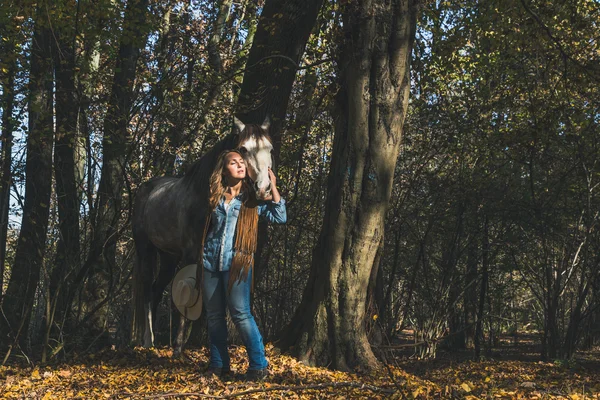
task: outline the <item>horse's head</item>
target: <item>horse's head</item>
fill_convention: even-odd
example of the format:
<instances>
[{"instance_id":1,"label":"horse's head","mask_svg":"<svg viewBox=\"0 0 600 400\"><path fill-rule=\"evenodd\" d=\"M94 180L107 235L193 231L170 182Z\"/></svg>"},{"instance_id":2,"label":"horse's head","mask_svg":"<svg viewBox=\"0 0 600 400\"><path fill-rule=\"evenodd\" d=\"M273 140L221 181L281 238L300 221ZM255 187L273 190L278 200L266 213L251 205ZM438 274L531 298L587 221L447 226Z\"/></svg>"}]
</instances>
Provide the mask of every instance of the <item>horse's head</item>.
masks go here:
<instances>
[{"instance_id":1,"label":"horse's head","mask_svg":"<svg viewBox=\"0 0 600 400\"><path fill-rule=\"evenodd\" d=\"M246 164L249 177L252 179L257 198L263 200L270 195L271 188L268 170L272 165L272 161L271 152L273 148L272 142L268 132L270 124L268 117L265 120L262 125L249 124L245 125L236 117L234 117L234 122L239 134L238 148L244 159Z\"/></svg>"}]
</instances>

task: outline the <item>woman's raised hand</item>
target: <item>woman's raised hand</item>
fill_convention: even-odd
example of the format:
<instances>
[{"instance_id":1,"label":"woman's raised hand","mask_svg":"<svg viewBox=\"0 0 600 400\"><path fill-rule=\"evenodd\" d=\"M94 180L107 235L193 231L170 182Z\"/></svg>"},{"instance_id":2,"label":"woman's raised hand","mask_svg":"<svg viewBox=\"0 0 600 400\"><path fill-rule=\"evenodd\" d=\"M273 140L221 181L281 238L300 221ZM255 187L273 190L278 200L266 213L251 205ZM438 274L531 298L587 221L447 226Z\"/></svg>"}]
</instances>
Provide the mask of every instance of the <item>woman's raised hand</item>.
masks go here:
<instances>
[{"instance_id":1,"label":"woman's raised hand","mask_svg":"<svg viewBox=\"0 0 600 400\"><path fill-rule=\"evenodd\" d=\"M278 203L279 202L281 198L278 190L276 184L276 177L270 167L268 170L269 176L271 183L271 196L270 200L271 200L276 203Z\"/></svg>"},{"instance_id":2,"label":"woman's raised hand","mask_svg":"<svg viewBox=\"0 0 600 400\"><path fill-rule=\"evenodd\" d=\"M276 177L274 173L270 167L268 168L268 172L272 187L276 187Z\"/></svg>"}]
</instances>

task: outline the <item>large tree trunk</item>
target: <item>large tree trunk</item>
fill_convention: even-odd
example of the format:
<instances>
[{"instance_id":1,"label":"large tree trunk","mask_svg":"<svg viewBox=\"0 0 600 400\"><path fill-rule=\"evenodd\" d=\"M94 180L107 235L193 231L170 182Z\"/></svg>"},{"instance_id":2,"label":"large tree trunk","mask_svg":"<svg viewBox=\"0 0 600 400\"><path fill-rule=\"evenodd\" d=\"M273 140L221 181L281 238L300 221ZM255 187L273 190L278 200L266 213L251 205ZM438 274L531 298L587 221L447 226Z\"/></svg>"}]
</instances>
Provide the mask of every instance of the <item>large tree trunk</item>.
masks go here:
<instances>
[{"instance_id":1,"label":"large tree trunk","mask_svg":"<svg viewBox=\"0 0 600 400\"><path fill-rule=\"evenodd\" d=\"M413 1L382 1L355 0L345 5L343 10L345 41L339 62L340 90L338 94L338 111L324 222L318 243L313 253L311 272L301 305L281 338L281 348L289 349L302 360L312 365L329 365L340 370L369 369L378 365L368 342L364 326L365 306L369 278L384 231L384 224L408 101L410 82L409 66L416 25L417 4Z\"/></svg>"},{"instance_id":2,"label":"large tree trunk","mask_svg":"<svg viewBox=\"0 0 600 400\"><path fill-rule=\"evenodd\" d=\"M323 0L268 0L262 12L247 63L240 94L238 98L238 116L244 123L262 123L266 115L271 118L270 134L274 141L275 157L277 162L280 146L280 136L290 95L295 78L298 65L304 52L305 46L315 22Z\"/></svg>"},{"instance_id":3,"label":"large tree trunk","mask_svg":"<svg viewBox=\"0 0 600 400\"><path fill-rule=\"evenodd\" d=\"M15 84L15 75L17 67L17 52L15 44L16 40L16 30L14 21L10 21L0 31L2 35L6 40L0 41L0 82L2 89L2 96L0 106L2 109L2 116L1 127L2 131L1 144L0 187L0 305L2 301L2 290L4 286L4 272L6 256L6 250L8 227L8 218L10 206L10 190L12 179L12 173L11 169L12 161L12 147L14 123L12 116L13 112L15 96L14 86Z\"/></svg>"},{"instance_id":4,"label":"large tree trunk","mask_svg":"<svg viewBox=\"0 0 600 400\"><path fill-rule=\"evenodd\" d=\"M53 86L50 42L52 34L44 22L44 5L38 5L38 13L36 19L31 51L31 69L29 81L28 124L25 197L21 229L17 245L15 260L6 294L3 301L3 314L6 319L0 326L0 338L3 350L10 349L13 344L22 343L27 337L30 318L45 252L52 176L52 150L53 138L52 93Z\"/></svg>"},{"instance_id":5,"label":"large tree trunk","mask_svg":"<svg viewBox=\"0 0 600 400\"><path fill-rule=\"evenodd\" d=\"M133 97L133 89L136 73L136 66L141 46L145 46L147 35L147 12L148 0L130 0L127 5L111 93L104 125L102 170L98 193L98 206L95 217L93 235L88 258L76 280L82 280L88 275L88 284L85 290L85 310L93 328L103 331L106 320L106 305L114 288L112 272L116 264L116 248L118 228L120 222L122 193L125 182L125 170L131 137L127 129ZM75 294L71 292L70 299Z\"/></svg>"}]
</instances>

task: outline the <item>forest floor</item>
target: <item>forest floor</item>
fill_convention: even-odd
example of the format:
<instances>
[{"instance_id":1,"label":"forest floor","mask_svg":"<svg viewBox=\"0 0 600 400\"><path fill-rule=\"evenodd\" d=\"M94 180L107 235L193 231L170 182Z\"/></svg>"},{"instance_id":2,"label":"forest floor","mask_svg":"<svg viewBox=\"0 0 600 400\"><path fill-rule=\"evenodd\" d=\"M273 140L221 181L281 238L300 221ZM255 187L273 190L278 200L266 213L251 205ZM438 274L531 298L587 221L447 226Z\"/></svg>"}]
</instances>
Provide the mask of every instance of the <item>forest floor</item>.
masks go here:
<instances>
[{"instance_id":1,"label":"forest floor","mask_svg":"<svg viewBox=\"0 0 600 400\"><path fill-rule=\"evenodd\" d=\"M388 365L372 374L352 374L305 366L289 356L278 354L271 345L267 345L270 374L264 382L243 382L242 375L248 367L244 349L234 345L230 349L235 376L225 381L206 373L208 354L206 349L186 350L182 358L174 358L170 349L145 349L119 350L109 349L93 354L74 356L71 361L37 366L0 366L0 398L38 398L45 399L80 398L121 399L224 398L247 399L263 398L274 399L326 399L441 398L474 399L492 398L569 399L600 399L600 351L579 353L575 361L567 364L539 361L539 349L531 341L523 340L516 346L505 341L485 361L473 362L471 352L447 353L440 351L436 360L418 360L411 358L406 348L393 356L388 352Z\"/></svg>"}]
</instances>

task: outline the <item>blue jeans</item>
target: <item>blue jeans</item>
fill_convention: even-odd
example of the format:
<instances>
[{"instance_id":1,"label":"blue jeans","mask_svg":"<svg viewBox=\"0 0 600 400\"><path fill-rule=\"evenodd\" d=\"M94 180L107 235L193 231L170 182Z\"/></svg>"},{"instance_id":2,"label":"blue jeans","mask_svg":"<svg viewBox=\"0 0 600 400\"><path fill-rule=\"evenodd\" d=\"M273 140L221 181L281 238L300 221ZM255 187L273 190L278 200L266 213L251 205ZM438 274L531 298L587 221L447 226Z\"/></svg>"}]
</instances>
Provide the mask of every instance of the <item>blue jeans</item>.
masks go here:
<instances>
[{"instance_id":1,"label":"blue jeans","mask_svg":"<svg viewBox=\"0 0 600 400\"><path fill-rule=\"evenodd\" d=\"M227 348L226 306L228 306L231 317L246 348L249 360L249 370L257 370L267 368L268 364L265 355L263 340L250 309L250 301L251 271L246 282L242 280L234 283L230 294L228 291L229 271L220 271L214 272L204 269L203 286L202 294L207 314L208 328L210 343L210 367L230 368L230 360Z\"/></svg>"}]
</instances>

